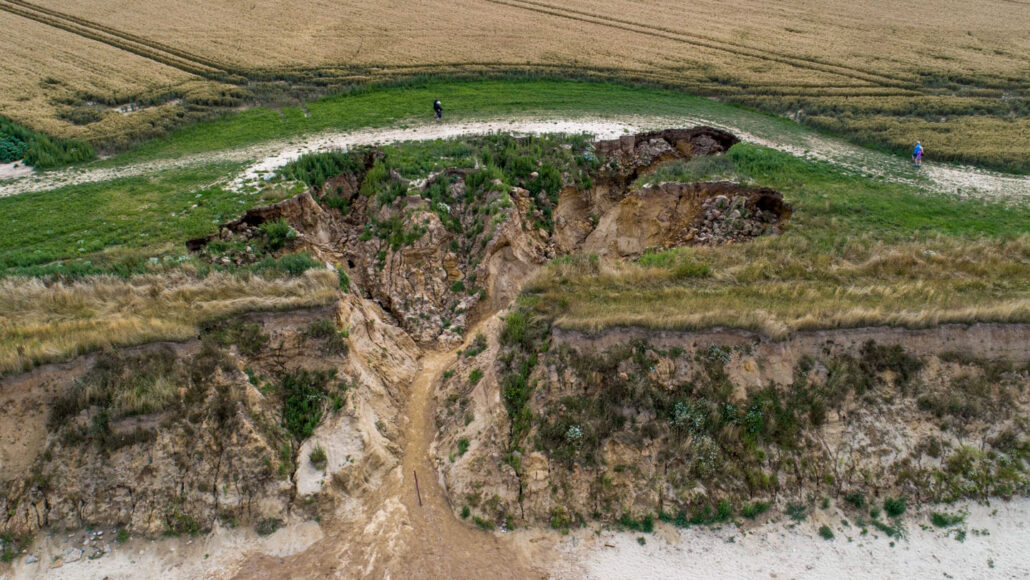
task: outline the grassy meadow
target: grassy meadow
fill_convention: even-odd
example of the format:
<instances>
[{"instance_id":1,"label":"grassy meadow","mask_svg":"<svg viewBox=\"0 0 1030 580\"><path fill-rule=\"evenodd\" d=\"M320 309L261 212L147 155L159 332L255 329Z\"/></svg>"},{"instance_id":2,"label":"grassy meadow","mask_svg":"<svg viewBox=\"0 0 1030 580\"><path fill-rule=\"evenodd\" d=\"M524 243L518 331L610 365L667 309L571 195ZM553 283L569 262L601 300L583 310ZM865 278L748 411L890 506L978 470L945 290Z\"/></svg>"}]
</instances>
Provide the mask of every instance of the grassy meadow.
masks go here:
<instances>
[{"instance_id":1,"label":"grassy meadow","mask_svg":"<svg viewBox=\"0 0 1030 580\"><path fill-rule=\"evenodd\" d=\"M902 10L885 0L856 4L835 0L770 2L766 0L622 2L583 0L558 4L535 0L435 0L419 3L302 0L285 6L270 0L224 5L185 0L159 4L129 5L113 1L0 1L0 23L13 34L0 36L0 82L11 89L0 94L0 114L56 137L86 139L103 151L121 151L223 111L259 104L297 108L315 98L377 83L406 82L420 78L478 78L496 76L570 77L664 86L791 116L803 123L902 154L920 138L932 159L969 162L1012 171L1030 172L1030 67L1030 15L1007 0L988 0L973 6L954 0Z\"/></svg>"},{"instance_id":2,"label":"grassy meadow","mask_svg":"<svg viewBox=\"0 0 1030 580\"><path fill-rule=\"evenodd\" d=\"M802 160L758 146L740 143L722 160L701 159L664 170L658 180L728 178L778 189L796 211L784 235L724 246L657 249L634 262L609 262L589 256L559 257L542 270L525 289L529 301L561 327L591 330L630 325L655 328L696 329L718 326L744 328L779 337L803 329L892 325L922 327L951 322L1030 322L1030 206L984 202L930 194L913 187L848 174L828 164Z\"/></svg>"}]
</instances>

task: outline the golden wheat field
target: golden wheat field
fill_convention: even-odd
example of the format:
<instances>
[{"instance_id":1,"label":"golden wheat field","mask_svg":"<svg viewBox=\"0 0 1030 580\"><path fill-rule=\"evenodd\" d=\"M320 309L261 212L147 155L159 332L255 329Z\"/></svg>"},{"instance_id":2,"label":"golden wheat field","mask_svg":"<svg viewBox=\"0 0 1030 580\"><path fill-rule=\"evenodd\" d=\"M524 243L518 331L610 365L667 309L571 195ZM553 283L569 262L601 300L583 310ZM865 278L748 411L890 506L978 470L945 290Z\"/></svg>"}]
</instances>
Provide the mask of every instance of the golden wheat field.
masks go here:
<instances>
[{"instance_id":1,"label":"golden wheat field","mask_svg":"<svg viewBox=\"0 0 1030 580\"><path fill-rule=\"evenodd\" d=\"M237 2L186 0L156 3L127 3L114 0L0 0L0 52L1 114L59 136L99 139L175 113L179 102L161 99L173 86L196 93L224 93L227 86L252 87L257 82L275 80L304 84L316 77L320 86L418 73L447 74L465 70L536 70L556 74L582 72L660 82L786 114L871 142L905 144L914 133L946 136L956 158L1020 165L1030 150L1030 4L1021 0L985 0L974 4L957 0L905 5L885 0L858 3L841 0L745 0L681 2L674 0L433 0L372 2L315 0ZM89 98L117 105L137 98L159 106L131 119L77 118L74 108ZM883 136L901 118L908 128Z\"/></svg>"}]
</instances>

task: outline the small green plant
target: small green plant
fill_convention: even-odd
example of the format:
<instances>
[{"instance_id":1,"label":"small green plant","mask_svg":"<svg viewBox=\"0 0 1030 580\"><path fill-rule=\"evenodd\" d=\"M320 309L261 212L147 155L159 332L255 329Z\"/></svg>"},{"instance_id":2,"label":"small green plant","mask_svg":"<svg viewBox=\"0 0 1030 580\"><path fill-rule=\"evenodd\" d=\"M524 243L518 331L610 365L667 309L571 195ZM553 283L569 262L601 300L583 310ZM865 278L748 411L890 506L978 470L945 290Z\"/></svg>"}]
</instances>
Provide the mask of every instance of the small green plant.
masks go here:
<instances>
[{"instance_id":1,"label":"small green plant","mask_svg":"<svg viewBox=\"0 0 1030 580\"><path fill-rule=\"evenodd\" d=\"M844 495L844 500L851 505L857 509L861 509L865 506L866 502L865 497L863 493L859 491L853 491Z\"/></svg>"},{"instance_id":2,"label":"small green plant","mask_svg":"<svg viewBox=\"0 0 1030 580\"><path fill-rule=\"evenodd\" d=\"M641 536L636 538L636 540L638 544L642 546L646 544L646 539L643 537Z\"/></svg>"},{"instance_id":3,"label":"small green plant","mask_svg":"<svg viewBox=\"0 0 1030 580\"><path fill-rule=\"evenodd\" d=\"M338 271L338 285L340 290L344 292L349 292L350 288L350 278L344 270L340 269Z\"/></svg>"},{"instance_id":4,"label":"small green plant","mask_svg":"<svg viewBox=\"0 0 1030 580\"><path fill-rule=\"evenodd\" d=\"M469 383L474 386L483 378L484 374L482 370L478 368L471 370L469 377Z\"/></svg>"},{"instance_id":5,"label":"small green plant","mask_svg":"<svg viewBox=\"0 0 1030 580\"><path fill-rule=\"evenodd\" d=\"M262 223L259 227L265 237L266 248L270 251L275 251L282 248L291 240L295 239L298 235L287 220L281 218L275 221Z\"/></svg>"},{"instance_id":6,"label":"small green plant","mask_svg":"<svg viewBox=\"0 0 1030 580\"><path fill-rule=\"evenodd\" d=\"M468 450L470 442L467 438L460 438L457 444L458 455L463 456Z\"/></svg>"},{"instance_id":7,"label":"small green plant","mask_svg":"<svg viewBox=\"0 0 1030 580\"><path fill-rule=\"evenodd\" d=\"M944 528L954 526L962 523L965 519L965 514L951 514L943 512L931 512L931 523L938 528Z\"/></svg>"},{"instance_id":8,"label":"small green plant","mask_svg":"<svg viewBox=\"0 0 1030 580\"><path fill-rule=\"evenodd\" d=\"M492 522L479 517L480 516L473 516L473 520L476 525L481 529L487 531L491 531L495 529L496 525Z\"/></svg>"},{"instance_id":9,"label":"small green plant","mask_svg":"<svg viewBox=\"0 0 1030 580\"><path fill-rule=\"evenodd\" d=\"M259 535L264 536L270 535L282 527L284 521L273 518L266 518L259 521L255 528L256 531Z\"/></svg>"},{"instance_id":10,"label":"small green plant","mask_svg":"<svg viewBox=\"0 0 1030 580\"><path fill-rule=\"evenodd\" d=\"M461 513L460 515L462 519L467 519L470 515L471 511L468 505L466 505L462 507Z\"/></svg>"},{"instance_id":11,"label":"small green plant","mask_svg":"<svg viewBox=\"0 0 1030 580\"><path fill-rule=\"evenodd\" d=\"M769 502L756 501L744 504L740 511L741 516L750 519L754 519L768 510L770 506Z\"/></svg>"},{"instance_id":12,"label":"small green plant","mask_svg":"<svg viewBox=\"0 0 1030 580\"><path fill-rule=\"evenodd\" d=\"M835 536L833 531L826 525L822 525L819 529L818 532L821 537L826 540L832 540Z\"/></svg>"},{"instance_id":13,"label":"small green plant","mask_svg":"<svg viewBox=\"0 0 1030 580\"><path fill-rule=\"evenodd\" d=\"M313 466L320 470L324 470L327 465L327 455L325 450L321 445L317 445L309 454L309 459Z\"/></svg>"},{"instance_id":14,"label":"small green plant","mask_svg":"<svg viewBox=\"0 0 1030 580\"><path fill-rule=\"evenodd\" d=\"M115 537L117 543L122 544L126 543L130 538L130 534L128 530L124 527L119 527L117 532L116 539Z\"/></svg>"},{"instance_id":15,"label":"small green plant","mask_svg":"<svg viewBox=\"0 0 1030 580\"><path fill-rule=\"evenodd\" d=\"M789 503L784 512L793 520L797 522L804 521L807 517L807 509L803 504L797 503Z\"/></svg>"},{"instance_id":16,"label":"small green plant","mask_svg":"<svg viewBox=\"0 0 1030 580\"><path fill-rule=\"evenodd\" d=\"M470 358L475 357L487 349L487 339L483 333L477 333L473 342L464 353L464 357Z\"/></svg>"},{"instance_id":17,"label":"small green plant","mask_svg":"<svg viewBox=\"0 0 1030 580\"><path fill-rule=\"evenodd\" d=\"M902 496L897 498L889 498L884 501L884 510L889 517L897 517L903 514L906 510L906 498Z\"/></svg>"}]
</instances>

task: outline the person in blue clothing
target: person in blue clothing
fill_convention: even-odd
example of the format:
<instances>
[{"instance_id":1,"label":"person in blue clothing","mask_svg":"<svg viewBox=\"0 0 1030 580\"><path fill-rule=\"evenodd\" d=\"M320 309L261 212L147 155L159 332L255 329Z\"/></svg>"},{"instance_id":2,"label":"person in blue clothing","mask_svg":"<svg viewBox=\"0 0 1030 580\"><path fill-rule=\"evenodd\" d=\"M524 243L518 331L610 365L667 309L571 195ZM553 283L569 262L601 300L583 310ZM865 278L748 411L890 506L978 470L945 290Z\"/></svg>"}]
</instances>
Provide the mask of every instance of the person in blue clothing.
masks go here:
<instances>
[{"instance_id":1,"label":"person in blue clothing","mask_svg":"<svg viewBox=\"0 0 1030 580\"><path fill-rule=\"evenodd\" d=\"M916 167L921 167L922 160L923 154L923 148L920 142L918 140L912 153L913 161L913 165Z\"/></svg>"},{"instance_id":2,"label":"person in blue clothing","mask_svg":"<svg viewBox=\"0 0 1030 580\"><path fill-rule=\"evenodd\" d=\"M441 101L438 99L433 102L434 115L439 122L442 118L442 114L443 110Z\"/></svg>"}]
</instances>

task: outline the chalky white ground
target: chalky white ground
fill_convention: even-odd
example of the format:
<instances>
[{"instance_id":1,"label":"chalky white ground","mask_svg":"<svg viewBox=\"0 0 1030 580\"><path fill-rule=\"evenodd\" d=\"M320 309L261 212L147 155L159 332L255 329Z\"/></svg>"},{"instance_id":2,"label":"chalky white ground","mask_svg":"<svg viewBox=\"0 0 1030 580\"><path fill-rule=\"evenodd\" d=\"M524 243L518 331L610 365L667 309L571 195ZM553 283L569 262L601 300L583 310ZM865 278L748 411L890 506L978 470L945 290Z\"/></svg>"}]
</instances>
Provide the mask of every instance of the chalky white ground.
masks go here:
<instances>
[{"instance_id":1,"label":"chalky white ground","mask_svg":"<svg viewBox=\"0 0 1030 580\"><path fill-rule=\"evenodd\" d=\"M568 579L587 577L599 579L654 578L846 578L850 579L917 578L1030 578L1030 500L1022 498L1006 502L994 499L989 506L966 502L950 505L928 506L920 513L902 518L906 539L893 540L870 526L863 536L853 517L830 510L818 510L809 520L793 527L788 517L744 532L733 525L717 530L694 528L683 530L664 528L654 535L606 532L578 536L563 543L564 560L554 566L554 578ZM934 510L951 513L969 511L964 524L943 530L931 525L928 512ZM836 537L826 541L817 534L820 525L829 525ZM966 532L963 541L957 539L960 530ZM644 537L646 544L638 543L637 537Z\"/></svg>"}]
</instances>

